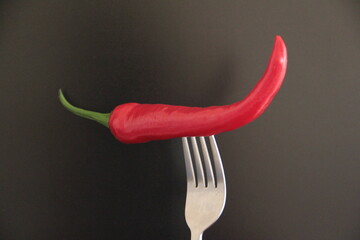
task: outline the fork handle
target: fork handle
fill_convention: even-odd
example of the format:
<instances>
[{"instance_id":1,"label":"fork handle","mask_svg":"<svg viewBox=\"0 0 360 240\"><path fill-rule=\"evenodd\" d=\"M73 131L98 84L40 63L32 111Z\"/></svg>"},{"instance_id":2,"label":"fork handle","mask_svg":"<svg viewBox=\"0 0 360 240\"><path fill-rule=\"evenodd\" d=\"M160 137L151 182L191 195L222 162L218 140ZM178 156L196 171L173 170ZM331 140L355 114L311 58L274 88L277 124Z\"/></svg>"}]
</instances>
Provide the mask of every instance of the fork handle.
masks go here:
<instances>
[{"instance_id":1,"label":"fork handle","mask_svg":"<svg viewBox=\"0 0 360 240\"><path fill-rule=\"evenodd\" d=\"M202 237L203 233L201 232L202 233L197 232L193 232L192 230L191 235L191 240L202 240Z\"/></svg>"}]
</instances>

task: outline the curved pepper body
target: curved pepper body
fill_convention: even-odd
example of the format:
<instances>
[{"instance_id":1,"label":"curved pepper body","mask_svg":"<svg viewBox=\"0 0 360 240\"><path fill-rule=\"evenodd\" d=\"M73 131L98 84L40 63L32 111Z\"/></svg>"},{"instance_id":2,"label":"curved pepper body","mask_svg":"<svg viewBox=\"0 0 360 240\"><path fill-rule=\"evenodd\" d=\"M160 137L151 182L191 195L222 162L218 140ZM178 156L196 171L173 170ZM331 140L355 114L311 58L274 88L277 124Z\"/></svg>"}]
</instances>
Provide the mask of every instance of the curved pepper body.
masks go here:
<instances>
[{"instance_id":1,"label":"curved pepper body","mask_svg":"<svg viewBox=\"0 0 360 240\"><path fill-rule=\"evenodd\" d=\"M250 93L241 101L229 105L221 106L215 106L202 108L198 107L189 107L158 104L147 104L129 103L120 105L114 109L110 115L109 122L109 127L113 135L120 141L124 143L141 143L156 140L161 140L179 137L192 136L208 136L236 129L254 120L262 114L268 106L280 88L286 72L287 64L287 49L281 37L277 35L273 50L265 73Z\"/></svg>"},{"instance_id":2,"label":"curved pepper body","mask_svg":"<svg viewBox=\"0 0 360 240\"><path fill-rule=\"evenodd\" d=\"M189 107L158 104L147 104L129 103L120 105L114 109L111 113L99 113L86 110L71 105L64 97L61 90L59 90L59 99L66 109L79 116L94 120L107 127L109 127L114 136L120 141L124 143L141 143L156 140L161 140L179 137L196 136L208 136L235 129L240 127L254 120L262 114L271 102L281 86L286 72L287 64L287 51L284 43L280 36L276 36L274 47L266 70L254 88L243 100L232 104L223 106L199 107Z\"/></svg>"}]
</instances>

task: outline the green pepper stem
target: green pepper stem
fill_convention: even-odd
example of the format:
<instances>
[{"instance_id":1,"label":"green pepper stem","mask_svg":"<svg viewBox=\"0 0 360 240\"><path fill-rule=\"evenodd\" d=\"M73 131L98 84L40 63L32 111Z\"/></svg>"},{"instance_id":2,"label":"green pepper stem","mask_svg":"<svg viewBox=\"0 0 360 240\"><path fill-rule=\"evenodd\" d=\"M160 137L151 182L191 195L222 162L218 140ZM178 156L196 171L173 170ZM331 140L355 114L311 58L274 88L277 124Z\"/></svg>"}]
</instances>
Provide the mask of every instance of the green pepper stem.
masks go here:
<instances>
[{"instance_id":1,"label":"green pepper stem","mask_svg":"<svg viewBox=\"0 0 360 240\"><path fill-rule=\"evenodd\" d=\"M61 89L59 89L59 99L63 106L68 110L74 114L88 119L93 120L109 128L109 124L108 123L110 115L110 113L100 113L82 109L74 106L67 101L63 94Z\"/></svg>"}]
</instances>

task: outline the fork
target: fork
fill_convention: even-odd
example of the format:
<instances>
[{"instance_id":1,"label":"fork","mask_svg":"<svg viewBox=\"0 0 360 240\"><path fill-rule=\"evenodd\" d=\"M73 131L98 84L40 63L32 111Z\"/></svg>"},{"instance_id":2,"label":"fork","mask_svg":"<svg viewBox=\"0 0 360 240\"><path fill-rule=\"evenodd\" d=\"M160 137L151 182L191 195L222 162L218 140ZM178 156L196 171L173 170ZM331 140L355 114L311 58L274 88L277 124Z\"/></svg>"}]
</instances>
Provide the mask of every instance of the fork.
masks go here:
<instances>
[{"instance_id":1,"label":"fork","mask_svg":"<svg viewBox=\"0 0 360 240\"><path fill-rule=\"evenodd\" d=\"M226 199L226 184L223 167L220 155L214 135L209 137L210 146L212 151L213 164L215 169L215 177L206 142L204 137L199 137L202 153L202 158L201 158L197 141L195 137L190 137L191 141L192 151L194 158L192 158L187 137L183 137L182 140L184 154L187 179L187 191L185 209L185 216L187 224L191 231L191 240L201 240L204 231L217 221L221 214L224 208ZM204 171L204 167L205 165L205 174Z\"/></svg>"}]
</instances>

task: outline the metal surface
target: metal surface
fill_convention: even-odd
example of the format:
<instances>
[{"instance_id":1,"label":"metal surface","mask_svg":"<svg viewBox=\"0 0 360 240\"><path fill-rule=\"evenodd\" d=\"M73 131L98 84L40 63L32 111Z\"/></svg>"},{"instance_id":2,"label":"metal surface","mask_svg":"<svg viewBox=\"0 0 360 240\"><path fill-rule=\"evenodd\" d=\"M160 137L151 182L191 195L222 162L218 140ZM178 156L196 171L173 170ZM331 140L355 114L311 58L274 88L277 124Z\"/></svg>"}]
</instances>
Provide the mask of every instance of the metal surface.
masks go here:
<instances>
[{"instance_id":1,"label":"metal surface","mask_svg":"<svg viewBox=\"0 0 360 240\"><path fill-rule=\"evenodd\" d=\"M187 138L182 138L187 178L187 191L185 211L185 215L186 221L191 231L191 240L201 240L204 231L212 225L220 216L224 208L226 199L226 184L224 172L220 154L214 136L210 136L209 139L215 171L215 177L206 142L204 137L199 137L202 151L203 162L202 161L199 150L197 141L195 137L191 137L192 152L195 158L192 158L189 145Z\"/></svg>"}]
</instances>

